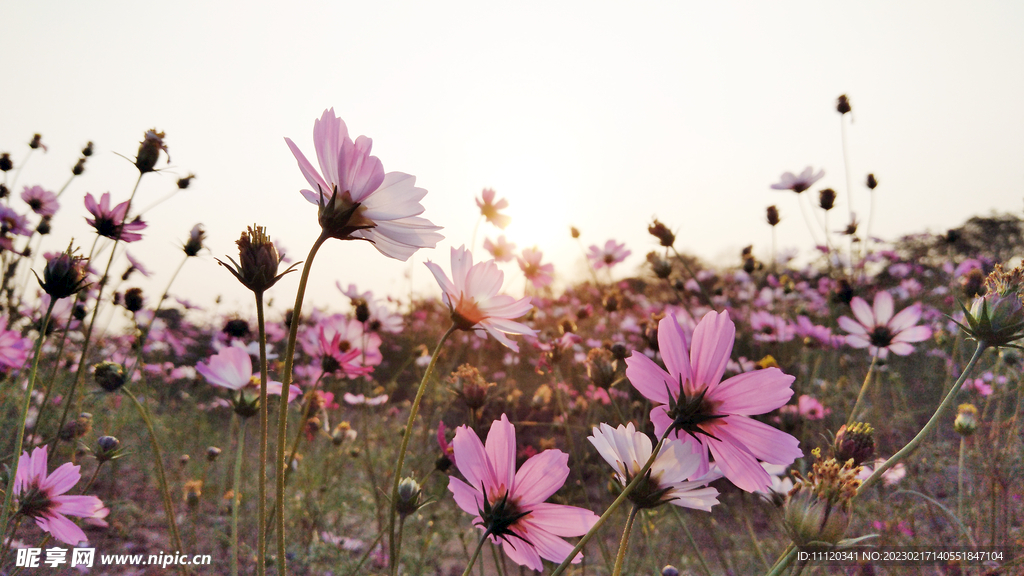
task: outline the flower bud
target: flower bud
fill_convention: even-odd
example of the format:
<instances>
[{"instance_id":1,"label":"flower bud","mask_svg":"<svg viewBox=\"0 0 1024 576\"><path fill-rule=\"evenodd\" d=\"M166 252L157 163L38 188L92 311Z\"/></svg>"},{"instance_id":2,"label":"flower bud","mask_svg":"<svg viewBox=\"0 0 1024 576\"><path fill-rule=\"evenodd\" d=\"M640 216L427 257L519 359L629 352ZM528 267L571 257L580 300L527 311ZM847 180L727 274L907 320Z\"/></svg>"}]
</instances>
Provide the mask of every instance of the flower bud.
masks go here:
<instances>
[{"instance_id":1,"label":"flower bud","mask_svg":"<svg viewBox=\"0 0 1024 576\"><path fill-rule=\"evenodd\" d=\"M190 185L192 179L196 178L196 174L190 173L184 177L177 180L177 187L182 190L187 189Z\"/></svg>"},{"instance_id":2,"label":"flower bud","mask_svg":"<svg viewBox=\"0 0 1024 576\"><path fill-rule=\"evenodd\" d=\"M574 226L573 225L570 229L570 233L572 238L574 239L578 239L579 238L581 234L579 230L579 229Z\"/></svg>"},{"instance_id":3,"label":"flower bud","mask_svg":"<svg viewBox=\"0 0 1024 576\"><path fill-rule=\"evenodd\" d=\"M836 108L838 112L842 115L844 115L851 112L851 106L848 98L845 94L837 97L837 103Z\"/></svg>"},{"instance_id":4,"label":"flower bud","mask_svg":"<svg viewBox=\"0 0 1024 576\"><path fill-rule=\"evenodd\" d=\"M183 488L184 500L187 506L194 509L199 505L202 494L203 482L200 480L190 480L185 482Z\"/></svg>"},{"instance_id":5,"label":"flower bud","mask_svg":"<svg viewBox=\"0 0 1024 576\"><path fill-rule=\"evenodd\" d=\"M878 183L876 178L873 173L868 173L866 180L866 185L869 189L873 190L877 187Z\"/></svg>"},{"instance_id":6,"label":"flower bud","mask_svg":"<svg viewBox=\"0 0 1024 576\"><path fill-rule=\"evenodd\" d=\"M214 462L221 455L222 451L219 447L213 446L209 446L206 451L206 458L208 462Z\"/></svg>"},{"instance_id":7,"label":"flower bud","mask_svg":"<svg viewBox=\"0 0 1024 576\"><path fill-rule=\"evenodd\" d=\"M659 239L661 246L670 247L674 245L675 237L674 233L670 230L662 223L656 219L648 228L649 233Z\"/></svg>"},{"instance_id":8,"label":"flower bud","mask_svg":"<svg viewBox=\"0 0 1024 576\"><path fill-rule=\"evenodd\" d=\"M183 467L187 466L191 459L190 455L188 454L182 454L179 458L179 464L182 468Z\"/></svg>"},{"instance_id":9,"label":"flower bud","mask_svg":"<svg viewBox=\"0 0 1024 576\"><path fill-rule=\"evenodd\" d=\"M86 146L82 150L81 152L84 157L89 157L93 154L94 148L94 144L92 141L88 141Z\"/></svg>"},{"instance_id":10,"label":"flower bud","mask_svg":"<svg viewBox=\"0 0 1024 576\"><path fill-rule=\"evenodd\" d=\"M251 331L247 321L239 319L232 319L227 322L222 330L222 332L232 338L241 339L248 337Z\"/></svg>"},{"instance_id":11,"label":"flower bud","mask_svg":"<svg viewBox=\"0 0 1024 576\"><path fill-rule=\"evenodd\" d=\"M959 434L964 437L972 435L976 430L978 426L978 409L972 404L966 403L959 406L956 418L954 424L954 430Z\"/></svg>"},{"instance_id":12,"label":"flower bud","mask_svg":"<svg viewBox=\"0 0 1024 576\"><path fill-rule=\"evenodd\" d=\"M265 228L253 225L243 232L236 243L239 249L239 263L228 257L233 267L217 259L218 263L225 267L244 285L255 293L261 294L271 287L282 277L294 269L294 265L281 274L277 274L280 257L275 246L265 232Z\"/></svg>"},{"instance_id":13,"label":"flower bud","mask_svg":"<svg viewBox=\"0 0 1024 576\"><path fill-rule=\"evenodd\" d=\"M661 569L661 576L679 576L680 574L678 569L671 565L667 565Z\"/></svg>"},{"instance_id":14,"label":"flower bud","mask_svg":"<svg viewBox=\"0 0 1024 576\"><path fill-rule=\"evenodd\" d=\"M848 426L844 424L836 434L832 448L832 456L841 463L852 459L856 467L874 456L875 444L873 436L874 430L869 424L861 422L855 422Z\"/></svg>"},{"instance_id":15,"label":"flower bud","mask_svg":"<svg viewBox=\"0 0 1024 576\"><path fill-rule=\"evenodd\" d=\"M775 205L772 205L766 208L766 218L768 223L772 226L777 226L780 222L779 211Z\"/></svg>"},{"instance_id":16,"label":"flower bud","mask_svg":"<svg viewBox=\"0 0 1024 576\"><path fill-rule=\"evenodd\" d=\"M10 191L6 185L2 184L0 184L0 199L8 197L10 195Z\"/></svg>"},{"instance_id":17,"label":"flower bud","mask_svg":"<svg viewBox=\"0 0 1024 576\"><path fill-rule=\"evenodd\" d=\"M70 244L66 251L48 260L41 280L36 276L40 286L54 300L65 298L75 294L87 286L85 267L83 258L75 255Z\"/></svg>"},{"instance_id":18,"label":"flower bud","mask_svg":"<svg viewBox=\"0 0 1024 576\"><path fill-rule=\"evenodd\" d=\"M366 323L370 318L370 312L368 304L365 300L359 299L353 302L355 309L355 318L361 323Z\"/></svg>"},{"instance_id":19,"label":"flower bud","mask_svg":"<svg viewBox=\"0 0 1024 576\"><path fill-rule=\"evenodd\" d=\"M663 259L655 253L652 252L648 254L647 258L651 265L654 273L659 279L668 279L673 271L671 262Z\"/></svg>"},{"instance_id":20,"label":"flower bud","mask_svg":"<svg viewBox=\"0 0 1024 576\"><path fill-rule=\"evenodd\" d=\"M829 188L826 188L819 191L819 205L823 210L828 211L833 208L837 195L833 189Z\"/></svg>"},{"instance_id":21,"label":"flower bud","mask_svg":"<svg viewBox=\"0 0 1024 576\"><path fill-rule=\"evenodd\" d=\"M41 139L41 134L35 133L32 139L29 144L29 147L34 150L42 147L45 151L46 146L42 144Z\"/></svg>"},{"instance_id":22,"label":"flower bud","mask_svg":"<svg viewBox=\"0 0 1024 576\"><path fill-rule=\"evenodd\" d=\"M60 439L66 441L71 441L86 435L92 430L93 414L86 412L81 412L74 421L67 422L58 434Z\"/></svg>"},{"instance_id":23,"label":"flower bud","mask_svg":"<svg viewBox=\"0 0 1024 576\"><path fill-rule=\"evenodd\" d=\"M485 405L489 390L497 383L488 383L480 373L478 369L468 364L463 364L447 378L448 382L453 385L453 389L460 397L468 408L475 411Z\"/></svg>"},{"instance_id":24,"label":"flower bud","mask_svg":"<svg viewBox=\"0 0 1024 576\"><path fill-rule=\"evenodd\" d=\"M13 163L10 157L10 153L2 153L0 156L0 171L8 172L13 169Z\"/></svg>"},{"instance_id":25,"label":"flower bud","mask_svg":"<svg viewBox=\"0 0 1024 576\"><path fill-rule=\"evenodd\" d=\"M86 160L84 157L79 159L73 167L72 170L73 175L78 176L84 173L84 168Z\"/></svg>"},{"instance_id":26,"label":"flower bud","mask_svg":"<svg viewBox=\"0 0 1024 576\"><path fill-rule=\"evenodd\" d=\"M114 392L123 386L125 382L125 371L123 365L109 361L105 361L94 365L94 380L105 390L109 392Z\"/></svg>"},{"instance_id":27,"label":"flower bud","mask_svg":"<svg viewBox=\"0 0 1024 576\"><path fill-rule=\"evenodd\" d=\"M201 224L196 224L190 232L189 237L183 246L183 249L187 257L192 257L197 256L199 252L203 249L203 242L205 239L205 231Z\"/></svg>"},{"instance_id":28,"label":"flower bud","mask_svg":"<svg viewBox=\"0 0 1024 576\"><path fill-rule=\"evenodd\" d=\"M133 313L140 311L144 306L143 292L141 288L134 287L127 290L124 295L124 305L127 310Z\"/></svg>"},{"instance_id":29,"label":"flower bud","mask_svg":"<svg viewBox=\"0 0 1024 576\"><path fill-rule=\"evenodd\" d=\"M587 353L586 367L587 375L597 387L607 389L615 380L617 369L617 365L613 353L609 350L605 348L593 348Z\"/></svg>"},{"instance_id":30,"label":"flower bud","mask_svg":"<svg viewBox=\"0 0 1024 576\"><path fill-rule=\"evenodd\" d=\"M420 508L419 500L421 493L421 487L412 477L406 477L401 480L398 487L398 499L396 503L396 510L401 517L405 517L415 512Z\"/></svg>"},{"instance_id":31,"label":"flower bud","mask_svg":"<svg viewBox=\"0 0 1024 576\"><path fill-rule=\"evenodd\" d=\"M836 507L830 506L828 501L807 490L802 490L790 495L785 502L783 513L784 523L794 542L801 546L816 542L837 543L844 535L851 521L850 505Z\"/></svg>"},{"instance_id":32,"label":"flower bud","mask_svg":"<svg viewBox=\"0 0 1024 576\"><path fill-rule=\"evenodd\" d=\"M145 132L144 140L140 143L135 164L141 174L152 172L159 159L159 155L161 150L168 154L168 162L170 159L167 147L163 140L165 136L165 132L157 132L155 128Z\"/></svg>"},{"instance_id":33,"label":"flower bud","mask_svg":"<svg viewBox=\"0 0 1024 576\"><path fill-rule=\"evenodd\" d=\"M122 456L123 452L120 448L120 442L116 437L110 436L102 436L97 439L97 448L94 452L94 455L99 462L103 462L116 459Z\"/></svg>"},{"instance_id":34,"label":"flower bud","mask_svg":"<svg viewBox=\"0 0 1024 576\"><path fill-rule=\"evenodd\" d=\"M960 325L969 336L990 346L1004 346L1024 336L1024 305L1020 296L1024 283L1024 264L1009 272L1005 272L1001 265L997 264L985 283L986 291L985 295L975 300L969 312L961 303L967 325Z\"/></svg>"}]
</instances>

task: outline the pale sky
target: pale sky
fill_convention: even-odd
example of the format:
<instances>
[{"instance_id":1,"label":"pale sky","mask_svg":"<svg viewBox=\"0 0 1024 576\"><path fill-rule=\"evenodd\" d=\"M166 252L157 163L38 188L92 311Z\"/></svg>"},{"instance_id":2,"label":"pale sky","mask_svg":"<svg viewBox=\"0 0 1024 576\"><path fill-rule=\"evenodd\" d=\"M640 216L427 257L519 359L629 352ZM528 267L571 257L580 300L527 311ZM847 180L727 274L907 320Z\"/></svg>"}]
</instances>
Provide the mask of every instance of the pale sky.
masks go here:
<instances>
[{"instance_id":1,"label":"pale sky","mask_svg":"<svg viewBox=\"0 0 1024 576\"><path fill-rule=\"evenodd\" d=\"M130 251L157 272L145 289L155 299L180 259L179 245L195 222L206 224L211 253L188 263L172 292L205 305L222 293L226 309L250 313L248 294L212 257L237 254L233 242L248 223L262 224L301 260L319 231L315 209L297 193L307 185L283 139L289 136L313 159L312 122L332 106L353 135L368 135L386 171L413 173L427 193L424 216L443 227L446 238L435 250L420 250L409 265L382 257L367 243L330 241L317 257L307 302L339 308L348 304L333 286L336 281L399 296L409 294L409 270L420 293L440 293L422 263L428 257L448 269L449 247L468 244L479 213L473 200L487 186L511 202L512 224L505 233L522 249L536 244L554 264L563 283L582 276L582 254L567 229L578 226L585 245L624 240L634 253L618 274L632 272L656 245L645 229L655 215L678 232L678 246L722 266L738 265L740 248L750 243L766 259L772 239L763 212L772 203L781 209L780 245L811 249L810 237L792 193L769 190L783 172L825 168L826 176L809 193L831 186L840 194L830 227L843 227L849 205L835 97L848 93L854 109L848 136L853 207L862 221L868 218L867 172L880 180L873 234L890 239L909 232L942 232L974 215L1024 208L1024 117L1019 102L1024 89L1024 4L1017 2L673 2L632 4L600 2L442 2L335 2L160 3L124 2L7 2L0 51L5 55L0 93L0 148L21 163L33 132L41 132L50 152L31 156L17 184L60 189L85 142L95 141L96 153L65 195L45 250L61 250L73 234L86 249L91 242L82 197L109 191L117 202L127 199L138 171L114 152L133 157L145 129L165 130L173 164L164 174L144 177L135 205L142 208L173 189L178 175L199 174L192 187L143 216L151 225ZM290 307L298 274L274 289L275 309ZM516 267L508 267L512 293L521 293L523 280ZM476 245L499 231L483 224Z\"/></svg>"}]
</instances>

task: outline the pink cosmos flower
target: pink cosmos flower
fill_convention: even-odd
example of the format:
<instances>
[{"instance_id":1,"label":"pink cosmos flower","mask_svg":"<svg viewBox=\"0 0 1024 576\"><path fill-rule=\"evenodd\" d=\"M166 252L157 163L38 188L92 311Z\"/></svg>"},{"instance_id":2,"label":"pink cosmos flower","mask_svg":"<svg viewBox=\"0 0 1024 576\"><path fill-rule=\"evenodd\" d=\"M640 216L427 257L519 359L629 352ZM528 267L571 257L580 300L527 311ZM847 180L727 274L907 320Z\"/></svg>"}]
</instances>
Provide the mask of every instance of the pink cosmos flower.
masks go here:
<instances>
[{"instance_id":1,"label":"pink cosmos flower","mask_svg":"<svg viewBox=\"0 0 1024 576\"><path fill-rule=\"evenodd\" d=\"M64 515L90 518L101 514L104 509L102 501L94 496L84 496L65 495L81 480L80 467L69 462L62 465L47 476L47 446L34 448L31 457L27 451L20 456L13 492L17 500L18 514L33 518L37 526L62 542L72 545L88 540L84 532Z\"/></svg>"},{"instance_id":2,"label":"pink cosmos flower","mask_svg":"<svg viewBox=\"0 0 1024 576\"><path fill-rule=\"evenodd\" d=\"M442 297L445 304L451 311L452 320L460 330L483 330L510 349L518 352L518 345L505 334L533 335L535 331L523 324L511 320L526 314L532 307L531 300L528 296L516 301L512 296L498 293L503 284L504 274L497 267L494 261L490 260L474 264L471 252L463 246L451 249L451 262L452 276L451 281L438 265L429 261L425 263L432 273L443 291Z\"/></svg>"},{"instance_id":3,"label":"pink cosmos flower","mask_svg":"<svg viewBox=\"0 0 1024 576\"><path fill-rule=\"evenodd\" d=\"M87 223L94 227L99 235L128 243L140 240L143 236L136 232L146 228L147 224L137 217L129 223L125 221L129 204L128 200L110 208L110 193L103 193L98 204L91 193L87 193L85 200L86 209L95 217L91 219L86 219Z\"/></svg>"},{"instance_id":4,"label":"pink cosmos flower","mask_svg":"<svg viewBox=\"0 0 1024 576\"><path fill-rule=\"evenodd\" d=\"M473 430L465 426L458 427L453 441L455 458L459 470L466 481L453 477L449 478L449 488L458 506L466 512L475 516L474 523L487 531L493 544L501 542L505 553L516 563L536 571L542 570L542 558L559 563L565 560L574 547L559 537L584 535L599 518L593 512L577 507L545 503L563 485L569 473L568 455L559 450L547 450L529 458L517 472L515 468L516 458L516 437L514 427L503 413L500 420L493 421L484 446ZM571 562L578 563L583 559L579 553Z\"/></svg>"},{"instance_id":5,"label":"pink cosmos flower","mask_svg":"<svg viewBox=\"0 0 1024 576\"><path fill-rule=\"evenodd\" d=\"M24 190L21 195L22 200L28 204L32 211L39 215L46 216L53 216L59 208L59 203L55 194L42 188L41 186L36 185L31 187L25 186Z\"/></svg>"},{"instance_id":6,"label":"pink cosmos flower","mask_svg":"<svg viewBox=\"0 0 1024 576\"><path fill-rule=\"evenodd\" d=\"M717 497L719 493L717 489L706 487L706 481L688 481L700 465L702 459L681 442L669 439L663 446L651 467L646 486L641 483L629 496L638 506L649 508L664 503L711 512L712 507L719 503ZM652 443L646 434L637 431L631 422L614 428L604 423L592 429L593 436L587 437L604 459L616 471L616 478L622 486L626 486L641 470L653 452Z\"/></svg>"},{"instance_id":7,"label":"pink cosmos flower","mask_svg":"<svg viewBox=\"0 0 1024 576\"><path fill-rule=\"evenodd\" d=\"M768 488L772 481L758 461L787 466L803 454L796 438L749 417L774 410L786 404L793 393L791 385L795 378L775 368L743 373L721 381L734 345L735 327L728 314L711 311L706 314L694 329L691 344L673 316L669 315L659 322L658 333L659 350L668 370L664 370L647 357L634 351L627 360L626 375L637 390L657 404L650 413L656 434L682 440L703 459L694 476L702 476L710 470L709 450L725 477L742 489L751 492Z\"/></svg>"},{"instance_id":8,"label":"pink cosmos flower","mask_svg":"<svg viewBox=\"0 0 1024 576\"><path fill-rule=\"evenodd\" d=\"M507 199L501 199L496 202L494 200L496 193L492 188L487 188L482 191L482 197L475 200L483 215L487 221L504 230L511 221L511 216L500 214L499 211L508 207L509 203Z\"/></svg>"},{"instance_id":9,"label":"pink cosmos flower","mask_svg":"<svg viewBox=\"0 0 1024 576\"><path fill-rule=\"evenodd\" d=\"M603 249L595 245L590 246L587 256L596 270L605 267L610 268L626 259L632 252L626 248L624 243L619 243L611 239L606 242Z\"/></svg>"},{"instance_id":10,"label":"pink cosmos flower","mask_svg":"<svg viewBox=\"0 0 1024 576\"><path fill-rule=\"evenodd\" d=\"M405 261L420 248L433 247L444 237L435 231L442 229L419 215L425 210L420 202L428 191L415 187L415 176L397 172L384 173L380 159L370 155L372 140L362 135L353 142L344 123L331 109L325 111L321 118L314 123L314 143L320 168L318 172L289 137L285 139L311 189L300 191L308 201L320 206L320 225L333 237L341 239L362 239L371 242L377 250L386 256Z\"/></svg>"},{"instance_id":11,"label":"pink cosmos flower","mask_svg":"<svg viewBox=\"0 0 1024 576\"><path fill-rule=\"evenodd\" d=\"M554 268L553 264L540 264L544 253L535 247L522 250L521 256L517 257L518 263L526 278L532 283L535 288L543 288L551 284L553 280L553 274Z\"/></svg>"},{"instance_id":12,"label":"pink cosmos flower","mask_svg":"<svg viewBox=\"0 0 1024 576\"><path fill-rule=\"evenodd\" d=\"M0 205L0 249L14 251L13 239L10 235L30 235L32 232L28 227L28 220L26 216L20 214L10 207Z\"/></svg>"},{"instance_id":13,"label":"pink cosmos flower","mask_svg":"<svg viewBox=\"0 0 1024 576\"><path fill-rule=\"evenodd\" d=\"M381 364L383 357L380 348L383 339L377 334L366 330L363 323L354 318L349 318L340 314L335 314L319 320L315 326L304 330L300 338L300 342L305 352L312 356L322 356L325 350L323 342L328 343L333 349L342 354L355 350L359 352L357 356L346 361L356 366L365 367L372 367Z\"/></svg>"},{"instance_id":14,"label":"pink cosmos flower","mask_svg":"<svg viewBox=\"0 0 1024 576\"><path fill-rule=\"evenodd\" d=\"M824 176L824 169L820 170L816 173L813 172L813 168L809 166L798 176L790 172L785 172L780 178L780 182L775 184L771 185L771 189L782 190L791 190L799 194L806 190Z\"/></svg>"},{"instance_id":15,"label":"pink cosmos flower","mask_svg":"<svg viewBox=\"0 0 1024 576\"><path fill-rule=\"evenodd\" d=\"M8 368L17 369L21 368L25 363L32 350L32 341L28 338L23 338L19 332L14 330L7 330L8 319L3 317L0 321L0 365Z\"/></svg>"},{"instance_id":16,"label":"pink cosmos flower","mask_svg":"<svg viewBox=\"0 0 1024 576\"><path fill-rule=\"evenodd\" d=\"M259 375L254 376L252 368L252 361L246 349L231 346L225 348L210 358L208 363L198 362L195 370L205 377L211 384L234 391L246 390L247 392L258 391L260 386ZM282 390L282 383L274 381L267 381L267 394L280 395ZM292 385L289 390L288 403L295 399L302 391L298 386Z\"/></svg>"},{"instance_id":17,"label":"pink cosmos flower","mask_svg":"<svg viewBox=\"0 0 1024 576\"><path fill-rule=\"evenodd\" d=\"M437 438L438 444L442 453L443 457L448 459L451 464L456 464L453 445L448 442L446 436L446 427L443 421L440 421L438 427Z\"/></svg>"},{"instance_id":18,"label":"pink cosmos flower","mask_svg":"<svg viewBox=\"0 0 1024 576\"><path fill-rule=\"evenodd\" d=\"M350 405L358 405L377 406L386 403L390 397L386 394L370 398L367 398L364 394L355 395L346 392L343 396L343 400Z\"/></svg>"},{"instance_id":19,"label":"pink cosmos flower","mask_svg":"<svg viewBox=\"0 0 1024 576\"><path fill-rule=\"evenodd\" d=\"M515 257L514 253L517 244L507 241L505 235L500 235L494 243L488 238L484 240L483 247L491 254L495 261L500 262L506 262L510 261Z\"/></svg>"},{"instance_id":20,"label":"pink cosmos flower","mask_svg":"<svg viewBox=\"0 0 1024 576\"><path fill-rule=\"evenodd\" d=\"M341 340L341 334L335 333L330 341L326 337L324 328L322 325L319 330L319 339L322 370L327 373L334 373L339 371L347 378L354 378L372 373L374 367L358 365L361 352L360 348L348 348L342 351Z\"/></svg>"},{"instance_id":21,"label":"pink cosmos flower","mask_svg":"<svg viewBox=\"0 0 1024 576\"><path fill-rule=\"evenodd\" d=\"M846 343L853 348L868 348L871 355L884 360L890 351L902 357L914 352L911 343L927 340L933 332L926 326L915 326L922 316L922 307L920 303L916 303L894 315L893 297L886 291L876 293L872 308L861 297L854 297L850 304L856 320L844 316L838 319L838 325L850 334L846 338Z\"/></svg>"}]
</instances>

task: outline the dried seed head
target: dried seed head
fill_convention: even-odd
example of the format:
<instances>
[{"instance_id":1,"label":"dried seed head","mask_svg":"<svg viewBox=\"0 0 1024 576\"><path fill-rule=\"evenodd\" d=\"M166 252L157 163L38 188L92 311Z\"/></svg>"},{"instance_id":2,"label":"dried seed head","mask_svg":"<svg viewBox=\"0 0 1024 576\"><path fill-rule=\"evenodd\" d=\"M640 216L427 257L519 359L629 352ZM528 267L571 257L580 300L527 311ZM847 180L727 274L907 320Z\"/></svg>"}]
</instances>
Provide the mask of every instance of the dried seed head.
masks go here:
<instances>
[{"instance_id":1,"label":"dried seed head","mask_svg":"<svg viewBox=\"0 0 1024 576\"><path fill-rule=\"evenodd\" d=\"M658 220L656 218L648 228L648 232L652 235L659 239L660 245L666 247L670 247L674 245L675 237L674 233L666 226Z\"/></svg>"}]
</instances>

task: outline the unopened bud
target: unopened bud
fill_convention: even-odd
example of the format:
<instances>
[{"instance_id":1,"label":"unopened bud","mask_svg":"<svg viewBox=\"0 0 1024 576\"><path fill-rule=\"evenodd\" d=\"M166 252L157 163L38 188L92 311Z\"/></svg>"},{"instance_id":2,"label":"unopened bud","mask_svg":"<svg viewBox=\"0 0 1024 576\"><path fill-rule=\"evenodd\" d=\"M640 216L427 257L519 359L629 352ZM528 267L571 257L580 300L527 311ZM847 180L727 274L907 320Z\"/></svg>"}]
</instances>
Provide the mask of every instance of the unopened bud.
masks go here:
<instances>
[{"instance_id":1,"label":"unopened bud","mask_svg":"<svg viewBox=\"0 0 1024 576\"><path fill-rule=\"evenodd\" d=\"M659 239L661 246L670 247L674 245L675 237L674 233L670 230L662 223L656 219L648 228L649 233Z\"/></svg>"},{"instance_id":2,"label":"unopened bud","mask_svg":"<svg viewBox=\"0 0 1024 576\"><path fill-rule=\"evenodd\" d=\"M90 157L93 153L94 149L94 144L92 141L88 141L86 146L81 151L82 155L86 157Z\"/></svg>"},{"instance_id":3,"label":"unopened bud","mask_svg":"<svg viewBox=\"0 0 1024 576\"><path fill-rule=\"evenodd\" d=\"M203 249L203 242L205 239L205 232L201 224L196 224L190 232L189 237L183 246L183 249L187 257L192 257L197 256L199 252Z\"/></svg>"},{"instance_id":4,"label":"unopened bud","mask_svg":"<svg viewBox=\"0 0 1024 576\"><path fill-rule=\"evenodd\" d=\"M266 233L265 228L253 225L243 232L236 243L239 249L239 259L237 263L229 257L232 265L228 265L218 259L218 263L225 267L245 286L255 293L262 293L274 285L281 277L294 269L294 265L281 274L277 273L280 257L278 251Z\"/></svg>"},{"instance_id":5,"label":"unopened bud","mask_svg":"<svg viewBox=\"0 0 1024 576\"><path fill-rule=\"evenodd\" d=\"M837 103L836 108L839 113L844 115L845 114L851 112L851 106L848 98L845 94L837 97Z\"/></svg>"},{"instance_id":6,"label":"unopened bud","mask_svg":"<svg viewBox=\"0 0 1024 576\"><path fill-rule=\"evenodd\" d=\"M661 569L661 576L679 576L680 574L678 569L671 565L667 565Z\"/></svg>"},{"instance_id":7,"label":"unopened bud","mask_svg":"<svg viewBox=\"0 0 1024 576\"><path fill-rule=\"evenodd\" d=\"M165 136L164 132L157 132L154 128L145 133L144 140L140 143L135 164L141 174L154 171L155 166L159 159L160 151L168 152L167 146L163 141Z\"/></svg>"},{"instance_id":8,"label":"unopened bud","mask_svg":"<svg viewBox=\"0 0 1024 576\"><path fill-rule=\"evenodd\" d=\"M867 187L872 190L876 188L878 184L876 177L873 173L867 175L866 182Z\"/></svg>"},{"instance_id":9,"label":"unopened bud","mask_svg":"<svg viewBox=\"0 0 1024 576\"><path fill-rule=\"evenodd\" d=\"M617 369L617 365L614 354L609 350L604 348L593 348L587 353L586 367L587 375L595 385L601 388L608 388L615 380Z\"/></svg>"},{"instance_id":10,"label":"unopened bud","mask_svg":"<svg viewBox=\"0 0 1024 576\"><path fill-rule=\"evenodd\" d=\"M66 441L71 441L86 435L92 430L93 414L86 412L81 412L74 421L67 422L58 434L60 439Z\"/></svg>"},{"instance_id":11,"label":"unopened bud","mask_svg":"<svg viewBox=\"0 0 1024 576\"><path fill-rule=\"evenodd\" d=\"M0 156L0 170L5 172L9 171L13 169L13 163L10 157L10 153L2 153Z\"/></svg>"},{"instance_id":12,"label":"unopened bud","mask_svg":"<svg viewBox=\"0 0 1024 576\"><path fill-rule=\"evenodd\" d=\"M83 174L86 160L84 157L79 159L73 167L72 170L73 175L77 176Z\"/></svg>"},{"instance_id":13,"label":"unopened bud","mask_svg":"<svg viewBox=\"0 0 1024 576\"><path fill-rule=\"evenodd\" d=\"M203 482L200 480L189 480L183 485L184 500L187 506L191 508L197 507L200 502L202 494Z\"/></svg>"},{"instance_id":14,"label":"unopened bud","mask_svg":"<svg viewBox=\"0 0 1024 576\"><path fill-rule=\"evenodd\" d=\"M43 272L43 278L39 279L37 274L37 280L42 289L55 300L65 298L75 294L87 286L85 269L84 258L75 255L70 243L68 249L64 252L48 260Z\"/></svg>"},{"instance_id":15,"label":"unopened bud","mask_svg":"<svg viewBox=\"0 0 1024 576\"><path fill-rule=\"evenodd\" d=\"M398 487L398 499L395 506L397 512L403 518L415 512L420 507L419 502L421 491L420 485L412 477L406 477L401 480Z\"/></svg>"},{"instance_id":16,"label":"unopened bud","mask_svg":"<svg viewBox=\"0 0 1024 576\"><path fill-rule=\"evenodd\" d=\"M222 451L219 447L213 446L209 446L206 451L206 458L208 462L214 462L221 455Z\"/></svg>"},{"instance_id":17,"label":"unopened bud","mask_svg":"<svg viewBox=\"0 0 1024 576\"><path fill-rule=\"evenodd\" d=\"M581 235L579 229L578 229L574 226L570 228L571 237L574 239L578 239Z\"/></svg>"},{"instance_id":18,"label":"unopened bud","mask_svg":"<svg viewBox=\"0 0 1024 576\"><path fill-rule=\"evenodd\" d=\"M186 176L177 180L177 187L180 189L187 189L190 185L192 179L196 178L196 174L191 173Z\"/></svg>"},{"instance_id":19,"label":"unopened bud","mask_svg":"<svg viewBox=\"0 0 1024 576\"><path fill-rule=\"evenodd\" d=\"M856 467L873 457L875 451L874 430L869 424L861 422L854 422L848 426L844 424L837 432L833 443L832 452L835 459L840 462L845 462L852 459Z\"/></svg>"},{"instance_id":20,"label":"unopened bud","mask_svg":"<svg viewBox=\"0 0 1024 576\"><path fill-rule=\"evenodd\" d=\"M94 451L94 455L99 462L103 462L115 459L121 456L120 442L116 437L110 436L102 436L97 439L97 449Z\"/></svg>"},{"instance_id":21,"label":"unopened bud","mask_svg":"<svg viewBox=\"0 0 1024 576\"><path fill-rule=\"evenodd\" d=\"M182 454L179 458L179 466L183 467L187 466L191 459L189 454Z\"/></svg>"},{"instance_id":22,"label":"unopened bud","mask_svg":"<svg viewBox=\"0 0 1024 576\"><path fill-rule=\"evenodd\" d=\"M954 430L959 434L964 437L972 435L976 430L978 426L978 409L972 404L966 403L959 406L956 418L954 424Z\"/></svg>"},{"instance_id":23,"label":"unopened bud","mask_svg":"<svg viewBox=\"0 0 1024 576\"><path fill-rule=\"evenodd\" d=\"M780 218L778 209L775 205L767 206L766 215L766 219L768 223L772 226L777 226L780 222Z\"/></svg>"},{"instance_id":24,"label":"unopened bud","mask_svg":"<svg viewBox=\"0 0 1024 576\"><path fill-rule=\"evenodd\" d=\"M124 299L124 305L127 310L134 313L142 310L144 303L143 292L141 288L135 287L129 289L125 292Z\"/></svg>"},{"instance_id":25,"label":"unopened bud","mask_svg":"<svg viewBox=\"0 0 1024 576\"><path fill-rule=\"evenodd\" d=\"M114 392L123 386L125 382L125 371L123 365L109 361L105 361L94 365L94 380L105 390L109 392Z\"/></svg>"},{"instance_id":26,"label":"unopened bud","mask_svg":"<svg viewBox=\"0 0 1024 576\"><path fill-rule=\"evenodd\" d=\"M833 189L829 188L826 188L819 191L819 205L823 210L828 211L833 208L837 195Z\"/></svg>"}]
</instances>

